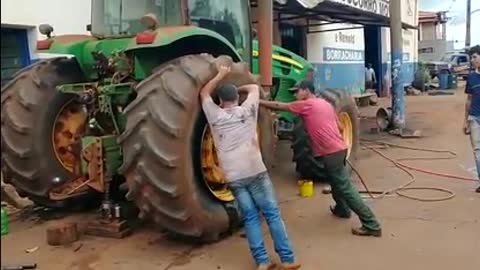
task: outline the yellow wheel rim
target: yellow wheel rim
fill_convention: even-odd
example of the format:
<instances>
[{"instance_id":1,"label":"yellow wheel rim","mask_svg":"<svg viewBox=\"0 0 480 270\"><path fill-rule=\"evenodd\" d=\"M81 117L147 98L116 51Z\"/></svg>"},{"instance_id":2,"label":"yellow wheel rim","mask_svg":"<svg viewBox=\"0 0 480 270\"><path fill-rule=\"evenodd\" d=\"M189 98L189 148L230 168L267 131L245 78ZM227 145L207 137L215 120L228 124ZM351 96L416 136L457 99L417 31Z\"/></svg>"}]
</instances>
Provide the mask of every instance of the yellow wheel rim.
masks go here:
<instances>
[{"instance_id":1,"label":"yellow wheel rim","mask_svg":"<svg viewBox=\"0 0 480 270\"><path fill-rule=\"evenodd\" d=\"M218 157L216 151L212 134L210 129L207 124L204 130L202 137L201 152L201 164L203 176L203 179L209 191L219 200L223 202L230 202L234 201L234 197L232 193L229 189L225 181L225 177L219 165ZM259 128L257 128L257 144L260 149L259 139L260 133Z\"/></svg>"},{"instance_id":2,"label":"yellow wheel rim","mask_svg":"<svg viewBox=\"0 0 480 270\"><path fill-rule=\"evenodd\" d=\"M348 113L344 112L339 113L339 128L343 138L348 148L347 158L349 158L352 150L353 144L353 126L352 121Z\"/></svg>"},{"instance_id":3,"label":"yellow wheel rim","mask_svg":"<svg viewBox=\"0 0 480 270\"><path fill-rule=\"evenodd\" d=\"M80 143L80 139L84 132L85 124L87 117L87 115L80 104L73 102L69 102L62 107L55 120L52 132L52 143L55 155L60 164L68 171L74 173L75 168L80 161L79 157L79 153L76 153L75 146Z\"/></svg>"},{"instance_id":4,"label":"yellow wheel rim","mask_svg":"<svg viewBox=\"0 0 480 270\"><path fill-rule=\"evenodd\" d=\"M226 202L230 202L234 200L234 197L232 193L225 182L225 177L219 165L218 158L215 148L212 134L210 129L207 125L204 130L202 138L201 151L201 163L204 182L209 190L215 197L221 201Z\"/></svg>"}]
</instances>

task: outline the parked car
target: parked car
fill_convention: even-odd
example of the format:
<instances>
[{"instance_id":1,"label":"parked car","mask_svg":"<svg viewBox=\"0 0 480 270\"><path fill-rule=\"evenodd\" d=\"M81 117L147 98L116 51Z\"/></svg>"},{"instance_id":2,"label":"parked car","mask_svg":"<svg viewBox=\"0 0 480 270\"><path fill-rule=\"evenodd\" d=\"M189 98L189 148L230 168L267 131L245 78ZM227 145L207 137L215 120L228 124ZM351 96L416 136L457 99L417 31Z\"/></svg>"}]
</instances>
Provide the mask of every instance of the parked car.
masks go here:
<instances>
[{"instance_id":1,"label":"parked car","mask_svg":"<svg viewBox=\"0 0 480 270\"><path fill-rule=\"evenodd\" d=\"M470 62L470 56L465 53L446 53L441 59L440 61L428 62L426 64L432 78L432 79L436 77L440 72L444 71L450 74L455 74L460 77L467 79L466 78L470 72L471 67Z\"/></svg>"}]
</instances>

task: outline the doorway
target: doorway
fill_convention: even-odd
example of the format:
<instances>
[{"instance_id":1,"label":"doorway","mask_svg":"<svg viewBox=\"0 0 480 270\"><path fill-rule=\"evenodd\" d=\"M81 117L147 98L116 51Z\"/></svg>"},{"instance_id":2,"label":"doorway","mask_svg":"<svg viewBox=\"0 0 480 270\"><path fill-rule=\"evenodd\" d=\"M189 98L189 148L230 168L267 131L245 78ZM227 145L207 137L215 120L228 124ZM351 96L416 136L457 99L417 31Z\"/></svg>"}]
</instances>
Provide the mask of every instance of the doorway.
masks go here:
<instances>
[{"instance_id":1,"label":"doorway","mask_svg":"<svg viewBox=\"0 0 480 270\"><path fill-rule=\"evenodd\" d=\"M286 23L280 23L279 28L280 28L281 42L282 47L300 56L305 58L306 54L306 42L305 27Z\"/></svg>"},{"instance_id":2,"label":"doorway","mask_svg":"<svg viewBox=\"0 0 480 270\"><path fill-rule=\"evenodd\" d=\"M378 96L380 96L383 82L382 78L384 77L381 58L382 60L381 33L381 27L375 26L365 26L364 29L365 51L365 66L368 66L368 64L371 64L375 72L376 80L376 84L373 86Z\"/></svg>"},{"instance_id":3,"label":"doorway","mask_svg":"<svg viewBox=\"0 0 480 270\"><path fill-rule=\"evenodd\" d=\"M1 84L2 86L12 79L14 74L18 71L24 67L28 66L30 63L30 52L28 46L27 32L25 29L7 28L1 27L1 51L0 55L1 61Z\"/></svg>"}]
</instances>

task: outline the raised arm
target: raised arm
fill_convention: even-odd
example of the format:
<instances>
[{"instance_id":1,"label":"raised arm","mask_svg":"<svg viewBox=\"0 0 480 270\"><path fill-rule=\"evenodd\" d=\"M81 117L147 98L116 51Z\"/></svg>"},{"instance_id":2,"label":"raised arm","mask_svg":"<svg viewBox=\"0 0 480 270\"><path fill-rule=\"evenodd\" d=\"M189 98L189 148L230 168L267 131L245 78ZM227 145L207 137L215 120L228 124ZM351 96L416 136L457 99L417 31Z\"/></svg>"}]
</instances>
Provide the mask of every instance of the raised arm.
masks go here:
<instances>
[{"instance_id":1,"label":"raised arm","mask_svg":"<svg viewBox=\"0 0 480 270\"><path fill-rule=\"evenodd\" d=\"M238 87L238 92L241 93L247 93L247 97L245 101L241 104L242 107L247 108L252 108L252 112L256 112L258 109L259 105L260 93L260 89L258 85L254 84L247 84L249 85L245 85Z\"/></svg>"},{"instance_id":2,"label":"raised arm","mask_svg":"<svg viewBox=\"0 0 480 270\"><path fill-rule=\"evenodd\" d=\"M206 84L203 87L200 92L200 95L202 102L207 98L211 98L211 95L218 85L223 79L229 73L231 69L231 67L227 66L220 66L217 75L211 80Z\"/></svg>"}]
</instances>

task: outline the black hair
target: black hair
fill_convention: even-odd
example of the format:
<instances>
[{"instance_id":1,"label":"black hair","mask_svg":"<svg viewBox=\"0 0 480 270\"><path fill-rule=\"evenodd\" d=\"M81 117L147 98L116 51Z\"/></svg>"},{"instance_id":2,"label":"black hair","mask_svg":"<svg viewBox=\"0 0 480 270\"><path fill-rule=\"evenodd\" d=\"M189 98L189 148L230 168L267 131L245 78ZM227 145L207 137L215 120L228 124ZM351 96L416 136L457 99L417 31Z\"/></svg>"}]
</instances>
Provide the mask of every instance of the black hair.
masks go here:
<instances>
[{"instance_id":1,"label":"black hair","mask_svg":"<svg viewBox=\"0 0 480 270\"><path fill-rule=\"evenodd\" d=\"M230 102L237 101L239 98L237 87L231 84L220 85L216 90L216 93L219 99L220 99L223 101Z\"/></svg>"},{"instance_id":2,"label":"black hair","mask_svg":"<svg viewBox=\"0 0 480 270\"><path fill-rule=\"evenodd\" d=\"M476 46L471 47L469 51L469 53L472 57L473 54L476 54L480 56L480 45L476 45Z\"/></svg>"}]
</instances>

